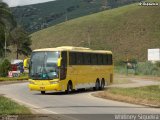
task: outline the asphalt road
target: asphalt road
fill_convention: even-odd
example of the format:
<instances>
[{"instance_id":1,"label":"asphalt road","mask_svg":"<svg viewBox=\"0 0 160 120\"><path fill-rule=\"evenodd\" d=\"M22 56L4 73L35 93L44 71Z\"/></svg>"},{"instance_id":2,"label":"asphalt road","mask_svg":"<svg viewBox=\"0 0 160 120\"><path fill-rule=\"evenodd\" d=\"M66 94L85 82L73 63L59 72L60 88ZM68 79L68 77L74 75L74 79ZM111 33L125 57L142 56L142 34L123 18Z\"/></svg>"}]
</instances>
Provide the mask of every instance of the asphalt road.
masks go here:
<instances>
[{"instance_id":1,"label":"asphalt road","mask_svg":"<svg viewBox=\"0 0 160 120\"><path fill-rule=\"evenodd\" d=\"M151 108L144 106L136 105L120 102L110 100L106 100L99 98L93 97L91 94L94 92L92 91L80 92L76 92L72 94L68 95L65 94L60 92L56 93L52 92L48 93L45 95L41 95L40 92L30 92L26 85L29 83L15 83L17 84L1 85L0 86L0 94L13 99L14 100L29 107L31 109L35 111L40 114L62 114L63 118L57 117L59 119L67 118L70 119L91 119L89 120L100 119L98 120L106 119L107 116L104 114L160 114L160 109L156 108ZM66 115L63 114L68 114Z\"/></svg>"}]
</instances>

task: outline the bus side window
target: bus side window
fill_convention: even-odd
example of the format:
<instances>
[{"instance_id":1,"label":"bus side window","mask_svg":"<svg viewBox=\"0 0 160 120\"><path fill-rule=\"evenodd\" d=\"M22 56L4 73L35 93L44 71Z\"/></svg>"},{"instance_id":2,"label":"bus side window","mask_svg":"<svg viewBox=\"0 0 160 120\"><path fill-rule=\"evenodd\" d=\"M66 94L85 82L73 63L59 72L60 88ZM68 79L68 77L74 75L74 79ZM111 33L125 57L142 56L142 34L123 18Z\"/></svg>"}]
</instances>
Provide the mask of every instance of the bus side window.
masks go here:
<instances>
[{"instance_id":1,"label":"bus side window","mask_svg":"<svg viewBox=\"0 0 160 120\"><path fill-rule=\"evenodd\" d=\"M103 56L103 65L107 65L107 55L105 53Z\"/></svg>"},{"instance_id":2,"label":"bus side window","mask_svg":"<svg viewBox=\"0 0 160 120\"><path fill-rule=\"evenodd\" d=\"M76 64L79 65L80 63L80 56L81 58L80 53L76 53L76 61L77 59Z\"/></svg>"},{"instance_id":3,"label":"bus side window","mask_svg":"<svg viewBox=\"0 0 160 120\"><path fill-rule=\"evenodd\" d=\"M91 56L91 65L94 65L94 57L92 53Z\"/></svg>"},{"instance_id":4,"label":"bus side window","mask_svg":"<svg viewBox=\"0 0 160 120\"><path fill-rule=\"evenodd\" d=\"M84 64L86 65L90 65L91 61L90 54L88 53L84 53Z\"/></svg>"},{"instance_id":5,"label":"bus side window","mask_svg":"<svg viewBox=\"0 0 160 120\"><path fill-rule=\"evenodd\" d=\"M97 65L98 61L97 56L97 54L91 54L91 64L93 65Z\"/></svg>"},{"instance_id":6,"label":"bus side window","mask_svg":"<svg viewBox=\"0 0 160 120\"><path fill-rule=\"evenodd\" d=\"M103 65L103 55L102 54L98 54L98 65Z\"/></svg>"},{"instance_id":7,"label":"bus side window","mask_svg":"<svg viewBox=\"0 0 160 120\"><path fill-rule=\"evenodd\" d=\"M77 65L83 65L84 64L83 60L84 61L83 57L84 58L82 53L76 53L77 55L76 54L77 58Z\"/></svg>"},{"instance_id":8,"label":"bus side window","mask_svg":"<svg viewBox=\"0 0 160 120\"><path fill-rule=\"evenodd\" d=\"M85 57L84 59L85 55L84 53L81 53L81 65L85 65Z\"/></svg>"},{"instance_id":9,"label":"bus side window","mask_svg":"<svg viewBox=\"0 0 160 120\"><path fill-rule=\"evenodd\" d=\"M108 65L112 65L113 64L112 61L112 55L110 53L108 56Z\"/></svg>"},{"instance_id":10,"label":"bus side window","mask_svg":"<svg viewBox=\"0 0 160 120\"><path fill-rule=\"evenodd\" d=\"M69 64L72 65L76 65L76 53L72 52L70 52L69 55Z\"/></svg>"},{"instance_id":11,"label":"bus side window","mask_svg":"<svg viewBox=\"0 0 160 120\"><path fill-rule=\"evenodd\" d=\"M84 65L87 65L88 63L87 53L85 53L83 54L84 58Z\"/></svg>"},{"instance_id":12,"label":"bus side window","mask_svg":"<svg viewBox=\"0 0 160 120\"><path fill-rule=\"evenodd\" d=\"M88 57L88 65L91 65L91 54L89 53L87 57Z\"/></svg>"}]
</instances>

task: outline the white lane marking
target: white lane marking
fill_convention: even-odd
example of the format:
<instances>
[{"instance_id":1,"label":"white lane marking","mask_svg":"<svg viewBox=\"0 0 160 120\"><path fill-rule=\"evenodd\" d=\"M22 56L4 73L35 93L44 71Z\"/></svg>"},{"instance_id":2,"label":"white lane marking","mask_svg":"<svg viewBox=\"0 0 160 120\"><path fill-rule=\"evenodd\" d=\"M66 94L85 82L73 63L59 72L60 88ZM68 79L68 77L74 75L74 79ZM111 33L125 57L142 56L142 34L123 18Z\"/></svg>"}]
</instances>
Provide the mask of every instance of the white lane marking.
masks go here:
<instances>
[{"instance_id":1,"label":"white lane marking","mask_svg":"<svg viewBox=\"0 0 160 120\"><path fill-rule=\"evenodd\" d=\"M93 93L88 93L88 97L92 99L97 99L97 97L94 97L92 94L97 92L91 92ZM99 98L98 97L98 99L99 99Z\"/></svg>"},{"instance_id":2,"label":"white lane marking","mask_svg":"<svg viewBox=\"0 0 160 120\"><path fill-rule=\"evenodd\" d=\"M37 113L44 114L50 114L61 115L58 117L65 117L62 119L66 120L67 117L69 120L78 120L78 119L65 115L59 114L56 112L51 111L46 109L40 109L40 107L38 107L32 104L24 102L18 99L9 97L10 96L5 95L5 97L7 97L23 105L25 105L29 107L31 107L29 108L33 110ZM43 113L42 111L46 111L48 113ZM37 110L38 109L40 110Z\"/></svg>"}]
</instances>

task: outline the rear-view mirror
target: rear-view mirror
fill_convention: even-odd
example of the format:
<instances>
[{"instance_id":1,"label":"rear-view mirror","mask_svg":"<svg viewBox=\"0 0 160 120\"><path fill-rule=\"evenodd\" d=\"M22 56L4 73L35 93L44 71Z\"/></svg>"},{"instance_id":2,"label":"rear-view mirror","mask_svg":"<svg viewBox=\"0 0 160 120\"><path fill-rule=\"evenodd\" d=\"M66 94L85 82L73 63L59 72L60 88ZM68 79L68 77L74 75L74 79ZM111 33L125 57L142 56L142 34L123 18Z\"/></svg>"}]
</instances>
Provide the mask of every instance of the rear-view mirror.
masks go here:
<instances>
[{"instance_id":1,"label":"rear-view mirror","mask_svg":"<svg viewBox=\"0 0 160 120\"><path fill-rule=\"evenodd\" d=\"M27 59L24 59L23 65L24 69L28 69L29 68L29 64L30 58L25 58Z\"/></svg>"},{"instance_id":2,"label":"rear-view mirror","mask_svg":"<svg viewBox=\"0 0 160 120\"><path fill-rule=\"evenodd\" d=\"M57 64L58 67L62 66L61 65L61 60L63 59L59 58Z\"/></svg>"}]
</instances>

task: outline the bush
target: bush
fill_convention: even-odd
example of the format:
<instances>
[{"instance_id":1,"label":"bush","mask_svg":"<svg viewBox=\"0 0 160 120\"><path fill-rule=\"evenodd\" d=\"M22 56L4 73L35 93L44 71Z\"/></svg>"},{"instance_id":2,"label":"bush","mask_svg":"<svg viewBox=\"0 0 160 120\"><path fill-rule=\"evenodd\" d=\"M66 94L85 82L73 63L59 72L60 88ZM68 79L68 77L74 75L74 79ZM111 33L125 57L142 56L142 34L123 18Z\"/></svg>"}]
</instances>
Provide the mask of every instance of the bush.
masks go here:
<instances>
[{"instance_id":1,"label":"bush","mask_svg":"<svg viewBox=\"0 0 160 120\"><path fill-rule=\"evenodd\" d=\"M126 65L125 61L121 60L117 60L119 61L115 61L115 65L118 66L125 66Z\"/></svg>"},{"instance_id":2,"label":"bush","mask_svg":"<svg viewBox=\"0 0 160 120\"><path fill-rule=\"evenodd\" d=\"M136 71L135 73L133 69L129 69L128 72L129 74L142 75L147 75L156 76L160 76L160 62L155 63L149 62L138 62L137 64ZM125 74L127 73L127 70L125 66L122 66L118 65L116 66L115 67L115 71L116 73ZM131 61L135 63L137 62L135 61Z\"/></svg>"},{"instance_id":3,"label":"bush","mask_svg":"<svg viewBox=\"0 0 160 120\"><path fill-rule=\"evenodd\" d=\"M122 60L117 60L116 62L115 60L115 65L118 66L126 66L127 62L128 61ZM130 59L129 58L128 62L133 64L137 64L138 63L136 59L134 58Z\"/></svg>"},{"instance_id":4,"label":"bush","mask_svg":"<svg viewBox=\"0 0 160 120\"><path fill-rule=\"evenodd\" d=\"M157 63L156 61L156 66L160 68L160 61L158 61Z\"/></svg>"},{"instance_id":5,"label":"bush","mask_svg":"<svg viewBox=\"0 0 160 120\"><path fill-rule=\"evenodd\" d=\"M0 82L3 81L19 81L28 80L28 76L24 76L20 77L15 77L17 78L11 77L13 78L5 77L0 77Z\"/></svg>"},{"instance_id":6,"label":"bush","mask_svg":"<svg viewBox=\"0 0 160 120\"><path fill-rule=\"evenodd\" d=\"M3 60L0 66L0 75L1 77L5 77L8 76L8 72L11 68L11 62L10 64L9 60L5 59L4 62Z\"/></svg>"},{"instance_id":7,"label":"bush","mask_svg":"<svg viewBox=\"0 0 160 120\"><path fill-rule=\"evenodd\" d=\"M150 62L145 62L143 63L139 63L138 65L137 72L143 75L151 75L160 76L160 67L157 66L157 65Z\"/></svg>"},{"instance_id":8,"label":"bush","mask_svg":"<svg viewBox=\"0 0 160 120\"><path fill-rule=\"evenodd\" d=\"M138 63L136 59L135 58L131 58L133 59L129 60L131 63L136 64Z\"/></svg>"}]
</instances>

